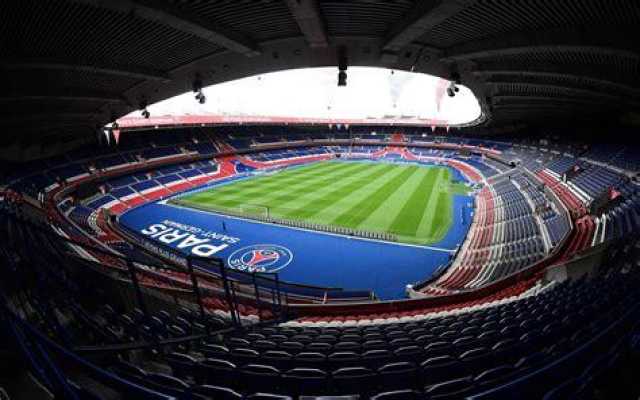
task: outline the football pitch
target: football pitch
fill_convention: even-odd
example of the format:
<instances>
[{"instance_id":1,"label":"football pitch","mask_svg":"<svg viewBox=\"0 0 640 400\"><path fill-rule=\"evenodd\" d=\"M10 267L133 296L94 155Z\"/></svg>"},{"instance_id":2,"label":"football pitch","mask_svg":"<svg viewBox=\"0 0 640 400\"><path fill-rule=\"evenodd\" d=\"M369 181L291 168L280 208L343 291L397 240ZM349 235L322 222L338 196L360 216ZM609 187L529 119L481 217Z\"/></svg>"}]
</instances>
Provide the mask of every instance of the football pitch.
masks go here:
<instances>
[{"instance_id":1,"label":"football pitch","mask_svg":"<svg viewBox=\"0 0 640 400\"><path fill-rule=\"evenodd\" d=\"M447 233L452 223L452 195L456 193L466 194L466 185L452 182L450 170L445 167L347 161L325 161L299 167L286 169L273 173L258 174L251 177L173 199L171 203L203 210L255 218L266 218L293 221L392 235L400 242L427 245L440 241Z\"/></svg>"}]
</instances>

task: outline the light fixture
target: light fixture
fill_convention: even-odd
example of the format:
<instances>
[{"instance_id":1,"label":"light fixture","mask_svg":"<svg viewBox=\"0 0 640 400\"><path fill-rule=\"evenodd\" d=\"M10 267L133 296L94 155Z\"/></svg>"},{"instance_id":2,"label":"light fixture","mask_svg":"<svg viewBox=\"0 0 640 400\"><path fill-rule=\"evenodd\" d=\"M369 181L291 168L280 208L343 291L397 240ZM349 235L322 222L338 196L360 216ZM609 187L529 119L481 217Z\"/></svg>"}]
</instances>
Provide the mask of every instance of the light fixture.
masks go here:
<instances>
[{"instance_id":1,"label":"light fixture","mask_svg":"<svg viewBox=\"0 0 640 400\"><path fill-rule=\"evenodd\" d=\"M344 87L347 86L347 76L346 72L341 70L338 74L338 84L336 84L340 87Z\"/></svg>"},{"instance_id":2,"label":"light fixture","mask_svg":"<svg viewBox=\"0 0 640 400\"><path fill-rule=\"evenodd\" d=\"M450 97L454 97L455 95L455 89L454 91L455 85L452 83L450 83L446 90L448 96Z\"/></svg>"},{"instance_id":3,"label":"light fixture","mask_svg":"<svg viewBox=\"0 0 640 400\"><path fill-rule=\"evenodd\" d=\"M346 72L348 67L348 63L346 54L346 50L344 46L341 46L338 51L338 67L339 71L338 76L338 81L337 85L340 87L344 87L347 86L347 74Z\"/></svg>"},{"instance_id":4,"label":"light fixture","mask_svg":"<svg viewBox=\"0 0 640 400\"><path fill-rule=\"evenodd\" d=\"M449 97L454 97L456 93L458 93L460 89L452 80L446 90Z\"/></svg>"},{"instance_id":5,"label":"light fixture","mask_svg":"<svg viewBox=\"0 0 640 400\"><path fill-rule=\"evenodd\" d=\"M150 117L150 113L147 108L147 102L146 100L142 100L141 102L140 100L139 108L141 111L141 115L146 119L148 119Z\"/></svg>"},{"instance_id":6,"label":"light fixture","mask_svg":"<svg viewBox=\"0 0 640 400\"><path fill-rule=\"evenodd\" d=\"M200 91L196 94L195 99L201 104L205 104L206 100L206 96L201 92L203 91Z\"/></svg>"},{"instance_id":7,"label":"light fixture","mask_svg":"<svg viewBox=\"0 0 640 400\"><path fill-rule=\"evenodd\" d=\"M195 99L201 104L205 104L206 100L206 96L203 94L202 87L202 82L200 78L196 77L192 84L192 89L195 94L196 92Z\"/></svg>"},{"instance_id":8,"label":"light fixture","mask_svg":"<svg viewBox=\"0 0 640 400\"><path fill-rule=\"evenodd\" d=\"M451 75L451 79L450 84L446 90L449 97L454 97L456 93L460 90L458 86L459 85L461 85L461 81L460 74L457 72L453 72Z\"/></svg>"}]
</instances>

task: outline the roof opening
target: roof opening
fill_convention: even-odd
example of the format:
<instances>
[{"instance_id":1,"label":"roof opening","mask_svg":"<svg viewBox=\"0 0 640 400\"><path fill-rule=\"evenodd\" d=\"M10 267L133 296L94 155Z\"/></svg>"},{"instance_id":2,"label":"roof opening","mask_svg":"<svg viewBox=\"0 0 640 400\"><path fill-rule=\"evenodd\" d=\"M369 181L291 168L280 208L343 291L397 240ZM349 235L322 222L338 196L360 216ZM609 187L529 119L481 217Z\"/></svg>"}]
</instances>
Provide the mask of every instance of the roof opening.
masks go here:
<instances>
[{"instance_id":1,"label":"roof opening","mask_svg":"<svg viewBox=\"0 0 640 400\"><path fill-rule=\"evenodd\" d=\"M346 86L338 85L338 70L334 67L287 70L259 75L213 85L185 93L149 106L147 110L152 117L190 115L212 115L352 119L424 120L425 125L452 126L471 123L481 116L480 105L471 90L462 85L451 86L451 82L438 77L420 73L369 67L351 67L347 70L348 78ZM135 111L129 117L140 117L140 111Z\"/></svg>"}]
</instances>

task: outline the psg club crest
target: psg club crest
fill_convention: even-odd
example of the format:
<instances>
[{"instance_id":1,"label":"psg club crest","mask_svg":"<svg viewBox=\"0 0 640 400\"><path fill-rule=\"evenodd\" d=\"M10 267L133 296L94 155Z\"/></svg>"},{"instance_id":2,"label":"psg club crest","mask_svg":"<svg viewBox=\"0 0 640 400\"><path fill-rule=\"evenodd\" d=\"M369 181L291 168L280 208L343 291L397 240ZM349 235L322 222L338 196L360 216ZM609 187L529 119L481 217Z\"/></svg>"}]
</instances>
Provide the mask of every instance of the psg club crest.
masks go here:
<instances>
[{"instance_id":1,"label":"psg club crest","mask_svg":"<svg viewBox=\"0 0 640 400\"><path fill-rule=\"evenodd\" d=\"M293 260L293 255L291 251L283 246L267 244L258 244L244 247L233 252L228 259L228 267L238 270L249 272L276 272L287 266Z\"/></svg>"}]
</instances>

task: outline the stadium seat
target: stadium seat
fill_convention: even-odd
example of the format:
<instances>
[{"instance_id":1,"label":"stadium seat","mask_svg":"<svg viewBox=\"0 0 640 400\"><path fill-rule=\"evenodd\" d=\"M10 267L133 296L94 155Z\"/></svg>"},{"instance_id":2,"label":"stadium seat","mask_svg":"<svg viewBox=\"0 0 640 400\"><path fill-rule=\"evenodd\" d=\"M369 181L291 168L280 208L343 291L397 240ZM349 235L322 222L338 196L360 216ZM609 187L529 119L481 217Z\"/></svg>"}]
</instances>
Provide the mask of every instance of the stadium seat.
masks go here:
<instances>
[{"instance_id":1,"label":"stadium seat","mask_svg":"<svg viewBox=\"0 0 640 400\"><path fill-rule=\"evenodd\" d=\"M237 380L236 365L228 361L211 358L207 358L199 363L196 370L197 381L216 386L223 385L234 388Z\"/></svg>"},{"instance_id":2,"label":"stadium seat","mask_svg":"<svg viewBox=\"0 0 640 400\"><path fill-rule=\"evenodd\" d=\"M245 398L248 400L293 400L293 398L289 396L283 395L264 393L257 393L249 395Z\"/></svg>"},{"instance_id":3,"label":"stadium seat","mask_svg":"<svg viewBox=\"0 0 640 400\"><path fill-rule=\"evenodd\" d=\"M394 355L394 359L395 359L399 362L411 362L418 363L424 360L424 353L421 347L414 345L410 345L412 346L407 346L401 347L393 351Z\"/></svg>"},{"instance_id":4,"label":"stadium seat","mask_svg":"<svg viewBox=\"0 0 640 400\"><path fill-rule=\"evenodd\" d=\"M191 392L200 395L207 397L211 399L220 400L242 400L244 397L240 394L229 388L225 387L209 385L203 385L199 386L196 386L191 389Z\"/></svg>"},{"instance_id":5,"label":"stadium seat","mask_svg":"<svg viewBox=\"0 0 640 400\"><path fill-rule=\"evenodd\" d=\"M326 354L330 353L333 348L333 347L330 343L320 342L313 342L306 345L305 350L311 352L316 352Z\"/></svg>"},{"instance_id":6,"label":"stadium seat","mask_svg":"<svg viewBox=\"0 0 640 400\"><path fill-rule=\"evenodd\" d=\"M198 361L193 357L189 355L175 352L165 356L165 359L171 368L174 375L179 378L183 379L195 376L195 372Z\"/></svg>"},{"instance_id":7,"label":"stadium seat","mask_svg":"<svg viewBox=\"0 0 640 400\"><path fill-rule=\"evenodd\" d=\"M293 363L293 357L288 352L279 350L269 350L262 353L261 360L265 363L273 366L280 370L286 370L290 369Z\"/></svg>"},{"instance_id":8,"label":"stadium seat","mask_svg":"<svg viewBox=\"0 0 640 400\"><path fill-rule=\"evenodd\" d=\"M473 386L473 382L470 376L438 383L425 387L426 398L430 400L439 400L458 399L462 398L472 390Z\"/></svg>"},{"instance_id":9,"label":"stadium seat","mask_svg":"<svg viewBox=\"0 0 640 400\"><path fill-rule=\"evenodd\" d=\"M342 368L361 366L362 365L362 361L361 357L357 353L350 351L343 351L329 354L327 358L328 362L328 368L331 370L336 370Z\"/></svg>"},{"instance_id":10,"label":"stadium seat","mask_svg":"<svg viewBox=\"0 0 640 400\"><path fill-rule=\"evenodd\" d=\"M327 387L328 379L327 373L319 369L301 368L295 368L286 372L282 376L283 384L288 390L288 392L295 396L304 395L323 395L328 393Z\"/></svg>"},{"instance_id":11,"label":"stadium seat","mask_svg":"<svg viewBox=\"0 0 640 400\"><path fill-rule=\"evenodd\" d=\"M417 387L416 386L417 378L417 368L414 363L404 362L398 362L384 365L377 370L379 377L379 381L380 387L390 391Z\"/></svg>"},{"instance_id":12,"label":"stadium seat","mask_svg":"<svg viewBox=\"0 0 640 400\"><path fill-rule=\"evenodd\" d=\"M362 356L363 363L368 367L372 369L376 369L390 362L393 358L393 354L390 350L384 349L377 349L375 350L370 350L363 353Z\"/></svg>"},{"instance_id":13,"label":"stadium seat","mask_svg":"<svg viewBox=\"0 0 640 400\"><path fill-rule=\"evenodd\" d=\"M249 364L239 368L239 377L243 385L243 390L249 393L264 392L277 392L280 387L280 371L274 367L265 365L253 364Z\"/></svg>"},{"instance_id":14,"label":"stadium seat","mask_svg":"<svg viewBox=\"0 0 640 400\"><path fill-rule=\"evenodd\" d=\"M215 358L226 358L230 356L230 352L227 347L215 344L206 344L200 348L201 350L206 357Z\"/></svg>"},{"instance_id":15,"label":"stadium seat","mask_svg":"<svg viewBox=\"0 0 640 400\"><path fill-rule=\"evenodd\" d=\"M424 395L419 392L412 390L399 390L393 391L380 393L372 397L371 400L416 400L423 399Z\"/></svg>"},{"instance_id":16,"label":"stadium seat","mask_svg":"<svg viewBox=\"0 0 640 400\"><path fill-rule=\"evenodd\" d=\"M294 356L294 362L297 367L300 368L322 369L326 367L327 357L323 354L316 352L302 352Z\"/></svg>"},{"instance_id":17,"label":"stadium seat","mask_svg":"<svg viewBox=\"0 0 640 400\"><path fill-rule=\"evenodd\" d=\"M493 364L496 359L495 355L492 351L488 349L483 347L478 348L470 349L461 354L459 358L462 364L462 368L469 374L473 374L477 373L482 369Z\"/></svg>"},{"instance_id":18,"label":"stadium seat","mask_svg":"<svg viewBox=\"0 0 640 400\"><path fill-rule=\"evenodd\" d=\"M460 376L465 376L465 372L461 363L450 355L441 356L430 358L426 360L420 365L423 382L428 385L440 382L448 377L457 375Z\"/></svg>"},{"instance_id":19,"label":"stadium seat","mask_svg":"<svg viewBox=\"0 0 640 400\"><path fill-rule=\"evenodd\" d=\"M298 342L289 341L285 341L285 342L280 343L279 348L280 349L288 352L292 354L296 354L300 352L304 351L305 347L302 343Z\"/></svg>"},{"instance_id":20,"label":"stadium seat","mask_svg":"<svg viewBox=\"0 0 640 400\"><path fill-rule=\"evenodd\" d=\"M480 391L487 388L494 387L501 383L509 380L516 371L514 367L510 365L503 365L486 370L475 376L473 381L476 389Z\"/></svg>"},{"instance_id":21,"label":"stadium seat","mask_svg":"<svg viewBox=\"0 0 640 400\"><path fill-rule=\"evenodd\" d=\"M376 384L375 380L376 376L374 372L364 367L350 367L338 369L332 373L332 384L334 394L341 395L348 395L359 394L366 395L372 393Z\"/></svg>"},{"instance_id":22,"label":"stadium seat","mask_svg":"<svg viewBox=\"0 0 640 400\"><path fill-rule=\"evenodd\" d=\"M230 353L231 357L236 365L240 366L248 364L259 363L260 353L255 350L247 348L233 348Z\"/></svg>"},{"instance_id":23,"label":"stadium seat","mask_svg":"<svg viewBox=\"0 0 640 400\"><path fill-rule=\"evenodd\" d=\"M180 397L189 392L191 388L189 384L188 384L182 380L171 375L159 373L148 373L147 378L147 385L152 385L162 392L169 393L172 395Z\"/></svg>"}]
</instances>

